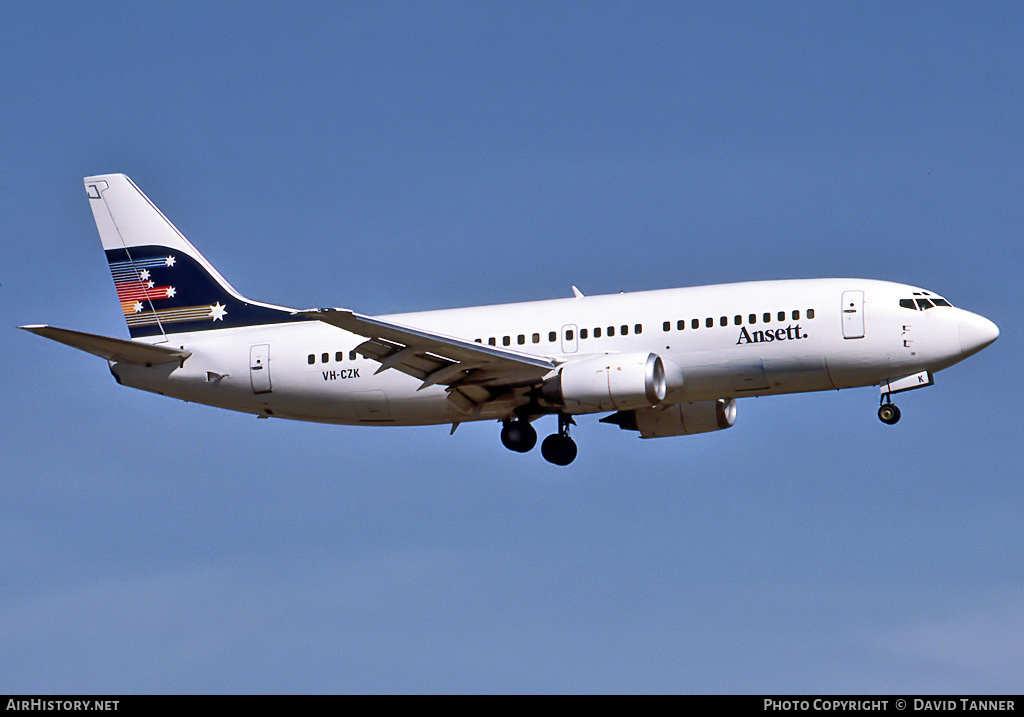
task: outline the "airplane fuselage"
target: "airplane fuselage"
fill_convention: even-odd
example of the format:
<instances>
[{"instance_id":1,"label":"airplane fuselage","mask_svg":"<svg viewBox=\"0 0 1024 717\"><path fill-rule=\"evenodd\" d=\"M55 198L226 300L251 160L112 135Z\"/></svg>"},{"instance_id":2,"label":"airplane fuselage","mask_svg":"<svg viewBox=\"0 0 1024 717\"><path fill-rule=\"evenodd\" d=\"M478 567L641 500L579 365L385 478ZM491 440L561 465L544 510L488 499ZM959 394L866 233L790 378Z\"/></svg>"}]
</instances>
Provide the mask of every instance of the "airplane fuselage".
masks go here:
<instances>
[{"instance_id":1,"label":"airplane fuselage","mask_svg":"<svg viewBox=\"0 0 1024 717\"><path fill-rule=\"evenodd\" d=\"M948 305L925 310L904 308L899 302L930 293L907 285L864 279L819 279L739 283L390 315L381 319L466 340L569 361L592 355L650 351L662 357L669 372L681 372L680 387L669 397L674 403L868 386L920 372L938 372L974 352L961 343L961 324L970 326L981 317ZM182 365L142 366L116 363L111 368L122 384L182 399L260 415L339 424L409 425L502 419L522 400L493 401L478 412L468 414L453 405L444 386L420 387L421 381L397 371L375 372L380 364L354 353L364 338L316 321L168 335L167 343L193 352Z\"/></svg>"}]
</instances>

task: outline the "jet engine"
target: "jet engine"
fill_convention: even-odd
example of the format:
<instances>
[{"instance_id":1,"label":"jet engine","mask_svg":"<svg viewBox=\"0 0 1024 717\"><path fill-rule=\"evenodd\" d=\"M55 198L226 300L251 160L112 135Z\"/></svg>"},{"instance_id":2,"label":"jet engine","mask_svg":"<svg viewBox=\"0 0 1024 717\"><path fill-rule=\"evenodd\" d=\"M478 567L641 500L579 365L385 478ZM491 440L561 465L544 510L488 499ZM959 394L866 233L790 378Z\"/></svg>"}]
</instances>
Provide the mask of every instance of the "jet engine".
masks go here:
<instances>
[{"instance_id":1,"label":"jet engine","mask_svg":"<svg viewBox=\"0 0 1024 717\"><path fill-rule=\"evenodd\" d=\"M624 430L638 430L642 438L653 438L695 434L725 429L734 425L736 417L736 404L734 398L700 402L672 404L627 411L621 411L601 419L601 422L617 425Z\"/></svg>"},{"instance_id":2,"label":"jet engine","mask_svg":"<svg viewBox=\"0 0 1024 717\"><path fill-rule=\"evenodd\" d=\"M665 397L667 391L665 369L661 358L653 353L613 354L570 362L562 366L558 374L544 384L542 391L544 398L555 405L563 406L571 412L594 412L649 407L659 404Z\"/></svg>"}]
</instances>

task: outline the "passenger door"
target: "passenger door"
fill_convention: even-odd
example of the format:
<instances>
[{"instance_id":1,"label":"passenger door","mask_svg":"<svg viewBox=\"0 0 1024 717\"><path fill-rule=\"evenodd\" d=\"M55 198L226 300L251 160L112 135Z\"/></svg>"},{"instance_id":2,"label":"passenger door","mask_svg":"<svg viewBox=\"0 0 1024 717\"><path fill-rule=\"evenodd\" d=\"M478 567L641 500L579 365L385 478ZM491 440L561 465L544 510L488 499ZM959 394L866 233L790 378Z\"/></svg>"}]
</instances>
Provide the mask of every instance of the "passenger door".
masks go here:
<instances>
[{"instance_id":1,"label":"passenger door","mask_svg":"<svg viewBox=\"0 0 1024 717\"><path fill-rule=\"evenodd\" d=\"M864 292L856 290L842 292L842 318L843 334L845 339L852 339L863 338L865 334L864 313Z\"/></svg>"},{"instance_id":2,"label":"passenger door","mask_svg":"<svg viewBox=\"0 0 1024 717\"><path fill-rule=\"evenodd\" d=\"M272 389L271 384L269 360L269 344L261 344L251 346L250 353L250 376L252 389L255 394L271 392Z\"/></svg>"}]
</instances>

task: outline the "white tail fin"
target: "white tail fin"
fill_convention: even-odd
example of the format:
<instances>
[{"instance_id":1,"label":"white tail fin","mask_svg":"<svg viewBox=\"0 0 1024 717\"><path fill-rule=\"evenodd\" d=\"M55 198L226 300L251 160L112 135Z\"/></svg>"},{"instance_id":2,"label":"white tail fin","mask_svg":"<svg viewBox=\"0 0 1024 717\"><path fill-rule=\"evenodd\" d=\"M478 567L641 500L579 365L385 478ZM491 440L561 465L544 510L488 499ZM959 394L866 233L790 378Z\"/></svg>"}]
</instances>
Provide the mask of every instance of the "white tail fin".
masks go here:
<instances>
[{"instance_id":1,"label":"white tail fin","mask_svg":"<svg viewBox=\"0 0 1024 717\"><path fill-rule=\"evenodd\" d=\"M91 176L84 180L90 204L111 270L123 312L132 338L259 324L280 323L298 319L289 310L248 300L241 296L135 185L128 177L122 174Z\"/></svg>"}]
</instances>

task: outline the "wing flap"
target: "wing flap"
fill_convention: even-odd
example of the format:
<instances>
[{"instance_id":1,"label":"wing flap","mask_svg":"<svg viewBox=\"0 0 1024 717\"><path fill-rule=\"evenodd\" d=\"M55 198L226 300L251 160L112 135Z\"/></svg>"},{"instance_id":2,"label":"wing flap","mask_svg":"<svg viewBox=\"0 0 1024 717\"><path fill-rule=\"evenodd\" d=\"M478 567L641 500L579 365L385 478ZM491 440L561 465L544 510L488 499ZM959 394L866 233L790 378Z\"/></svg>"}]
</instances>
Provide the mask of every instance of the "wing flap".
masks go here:
<instances>
[{"instance_id":1,"label":"wing flap","mask_svg":"<svg viewBox=\"0 0 1024 717\"><path fill-rule=\"evenodd\" d=\"M69 346L114 362L148 365L182 362L191 355L190 351L132 341L43 325L26 325L19 328Z\"/></svg>"}]
</instances>

